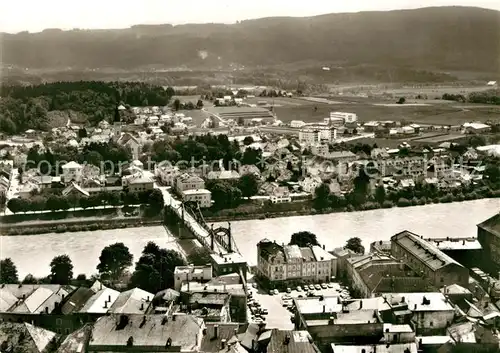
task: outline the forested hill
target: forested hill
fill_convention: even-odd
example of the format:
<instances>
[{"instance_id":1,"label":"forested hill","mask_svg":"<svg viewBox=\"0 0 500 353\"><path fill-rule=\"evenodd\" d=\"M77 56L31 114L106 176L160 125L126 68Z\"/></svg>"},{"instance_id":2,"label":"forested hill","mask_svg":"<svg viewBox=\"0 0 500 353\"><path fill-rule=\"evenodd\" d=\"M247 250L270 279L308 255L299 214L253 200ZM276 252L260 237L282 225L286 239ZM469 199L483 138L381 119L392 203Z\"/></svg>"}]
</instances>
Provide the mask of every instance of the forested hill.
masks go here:
<instances>
[{"instance_id":1,"label":"forested hill","mask_svg":"<svg viewBox=\"0 0 500 353\"><path fill-rule=\"evenodd\" d=\"M120 30L82 30L64 31L51 29L40 33L3 34L3 63L22 67L49 69L62 68L100 68L109 67L127 69L151 66L176 67L183 65L194 68L209 68L234 63L250 66L286 64L309 61L341 66L345 64L376 64L456 70L500 71L498 60L500 52L500 12L491 10L467 7L442 7L384 12L368 12L324 15L306 18L267 18L244 21L231 25L214 24L164 25L142 25Z\"/></svg>"}]
</instances>

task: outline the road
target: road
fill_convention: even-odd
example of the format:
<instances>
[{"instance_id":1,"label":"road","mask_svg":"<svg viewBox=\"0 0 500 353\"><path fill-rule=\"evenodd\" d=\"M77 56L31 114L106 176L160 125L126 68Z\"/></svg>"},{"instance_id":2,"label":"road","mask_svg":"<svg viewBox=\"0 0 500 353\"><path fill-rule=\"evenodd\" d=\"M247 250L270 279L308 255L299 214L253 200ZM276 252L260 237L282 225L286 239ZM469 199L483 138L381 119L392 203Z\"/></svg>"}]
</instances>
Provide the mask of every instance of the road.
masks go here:
<instances>
[{"instance_id":1,"label":"road","mask_svg":"<svg viewBox=\"0 0 500 353\"><path fill-rule=\"evenodd\" d=\"M158 189L162 192L164 200L165 205L170 206L179 217L182 217L182 202L174 198L169 192L169 188L160 186L155 183L154 187ZM206 241L210 243L208 231L204 228L193 218L189 212L184 212L184 218L186 222L190 225L197 234L199 236L208 240ZM219 253L226 254L227 252L225 248L220 245L216 242L214 242L214 252Z\"/></svg>"}]
</instances>

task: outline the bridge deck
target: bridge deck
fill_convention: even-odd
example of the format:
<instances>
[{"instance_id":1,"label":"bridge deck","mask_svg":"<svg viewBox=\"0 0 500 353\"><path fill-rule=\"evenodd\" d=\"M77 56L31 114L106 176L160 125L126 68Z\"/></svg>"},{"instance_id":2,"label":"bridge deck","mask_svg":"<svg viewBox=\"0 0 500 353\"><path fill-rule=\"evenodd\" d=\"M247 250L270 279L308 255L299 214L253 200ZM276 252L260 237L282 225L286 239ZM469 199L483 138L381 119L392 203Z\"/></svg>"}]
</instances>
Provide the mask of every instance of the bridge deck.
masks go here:
<instances>
[{"instance_id":1,"label":"bridge deck","mask_svg":"<svg viewBox=\"0 0 500 353\"><path fill-rule=\"evenodd\" d=\"M207 230L196 221L190 213L185 210L184 213L184 218L185 222L189 225L197 237L204 239L209 246L210 244L210 236ZM171 207L178 216L182 219L182 202L173 198L171 194L168 191L166 187L160 187L155 184L155 187L161 191L164 199L165 205ZM214 252L225 254L229 252L220 244L216 241L214 241Z\"/></svg>"}]
</instances>

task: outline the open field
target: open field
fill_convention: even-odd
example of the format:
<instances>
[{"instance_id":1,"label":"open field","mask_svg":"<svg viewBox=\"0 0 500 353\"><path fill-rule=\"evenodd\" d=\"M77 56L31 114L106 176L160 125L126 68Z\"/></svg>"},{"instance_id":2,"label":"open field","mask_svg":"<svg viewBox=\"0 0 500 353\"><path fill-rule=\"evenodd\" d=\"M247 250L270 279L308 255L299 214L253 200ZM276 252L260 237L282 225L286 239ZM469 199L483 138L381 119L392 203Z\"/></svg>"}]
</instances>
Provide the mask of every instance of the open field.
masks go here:
<instances>
[{"instance_id":1,"label":"open field","mask_svg":"<svg viewBox=\"0 0 500 353\"><path fill-rule=\"evenodd\" d=\"M191 117L193 120L193 124L197 126L200 126L203 122L203 121L211 115L207 113L207 112L203 110L194 109L192 110L179 110L178 113L182 113L187 117Z\"/></svg>"},{"instance_id":2,"label":"open field","mask_svg":"<svg viewBox=\"0 0 500 353\"><path fill-rule=\"evenodd\" d=\"M467 136L463 134L444 134L446 135L435 136L421 139L415 140L412 142L425 143L429 143L429 144L446 142L451 141L459 142L455 140L465 139Z\"/></svg>"},{"instance_id":3,"label":"open field","mask_svg":"<svg viewBox=\"0 0 500 353\"><path fill-rule=\"evenodd\" d=\"M296 106L300 106L307 103L300 99L293 98L279 97L256 97L252 98L247 98L244 103L252 104L256 104L261 101L266 101L268 105L281 106L287 107L290 106L292 107Z\"/></svg>"},{"instance_id":4,"label":"open field","mask_svg":"<svg viewBox=\"0 0 500 353\"><path fill-rule=\"evenodd\" d=\"M481 85L465 85L461 86L455 85L443 85L421 86L417 85L413 86L399 86L399 87L389 84L359 85L354 85L327 85L331 93L352 94L364 93L365 94L374 96L386 94L395 96L396 97L413 97L417 95L424 95L430 99L441 98L444 93L467 95L472 92L478 92L495 88L491 86Z\"/></svg>"},{"instance_id":5,"label":"open field","mask_svg":"<svg viewBox=\"0 0 500 353\"><path fill-rule=\"evenodd\" d=\"M430 102L425 105L412 105L408 104L387 106L374 104L382 104L382 101L378 103L372 99L357 99L333 105L302 100L303 104L299 106L283 106L274 108L278 118L286 123L295 120L301 120L308 122L323 121L324 118L328 117L331 111L340 111L356 113L360 122L365 122L375 120L411 121L417 123L431 125L459 125L466 122L475 121L485 122L489 120L500 120L500 106L468 105L453 104L453 105L440 103L434 104Z\"/></svg>"}]
</instances>

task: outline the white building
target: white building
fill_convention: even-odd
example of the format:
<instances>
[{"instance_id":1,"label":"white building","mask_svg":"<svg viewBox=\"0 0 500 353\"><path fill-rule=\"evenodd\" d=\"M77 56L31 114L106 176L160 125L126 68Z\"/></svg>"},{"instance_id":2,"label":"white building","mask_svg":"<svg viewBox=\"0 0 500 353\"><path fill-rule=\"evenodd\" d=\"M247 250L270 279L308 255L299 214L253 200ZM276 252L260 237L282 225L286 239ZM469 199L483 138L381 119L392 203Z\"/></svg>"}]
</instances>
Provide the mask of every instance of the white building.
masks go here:
<instances>
[{"instance_id":1,"label":"white building","mask_svg":"<svg viewBox=\"0 0 500 353\"><path fill-rule=\"evenodd\" d=\"M203 282L211 280L213 272L211 265L196 266L192 265L185 266L176 266L174 272L174 289L177 291L181 291L182 283L193 282Z\"/></svg>"},{"instance_id":2,"label":"white building","mask_svg":"<svg viewBox=\"0 0 500 353\"><path fill-rule=\"evenodd\" d=\"M195 175L194 175L187 173L185 173L176 178L176 188L178 192L183 192L181 191L189 190L204 189L205 187L205 183L203 179Z\"/></svg>"},{"instance_id":3,"label":"white building","mask_svg":"<svg viewBox=\"0 0 500 353\"><path fill-rule=\"evenodd\" d=\"M327 144L323 144L319 143L311 146L311 153L314 155L320 156L324 156L328 154L329 150L329 146Z\"/></svg>"},{"instance_id":4,"label":"white building","mask_svg":"<svg viewBox=\"0 0 500 353\"><path fill-rule=\"evenodd\" d=\"M299 142L312 145L312 144L316 144L322 141L330 142L336 139L336 129L329 126L323 125L317 125L313 126L306 126L302 128L299 132Z\"/></svg>"},{"instance_id":5,"label":"white building","mask_svg":"<svg viewBox=\"0 0 500 353\"><path fill-rule=\"evenodd\" d=\"M270 196L270 201L273 203L282 203L291 202L291 197L287 187L278 187L276 188L275 188Z\"/></svg>"},{"instance_id":6,"label":"white building","mask_svg":"<svg viewBox=\"0 0 500 353\"><path fill-rule=\"evenodd\" d=\"M343 119L344 124L347 123L352 123L357 122L358 119L356 114L355 113L341 112L331 112L330 115L330 119L335 118L339 118Z\"/></svg>"},{"instance_id":7,"label":"white building","mask_svg":"<svg viewBox=\"0 0 500 353\"><path fill-rule=\"evenodd\" d=\"M290 127L295 128L301 128L305 126L307 124L303 121L299 120L292 120L290 123Z\"/></svg>"},{"instance_id":8,"label":"white building","mask_svg":"<svg viewBox=\"0 0 500 353\"><path fill-rule=\"evenodd\" d=\"M83 166L77 163L77 162L72 161L68 163L67 163L62 166L62 172L63 174L61 179L64 183L68 183L72 181L79 182L81 178Z\"/></svg>"},{"instance_id":9,"label":"white building","mask_svg":"<svg viewBox=\"0 0 500 353\"><path fill-rule=\"evenodd\" d=\"M209 190L203 189L191 189L189 190L185 190L181 192L183 201L186 202L194 202L198 204L200 208L207 208L211 207L211 193Z\"/></svg>"},{"instance_id":10,"label":"white building","mask_svg":"<svg viewBox=\"0 0 500 353\"><path fill-rule=\"evenodd\" d=\"M160 162L160 165L156 166L155 167L155 174L156 176L163 185L168 186L173 186L175 182L175 180L180 173L179 168L176 166L168 165L162 166Z\"/></svg>"}]
</instances>

